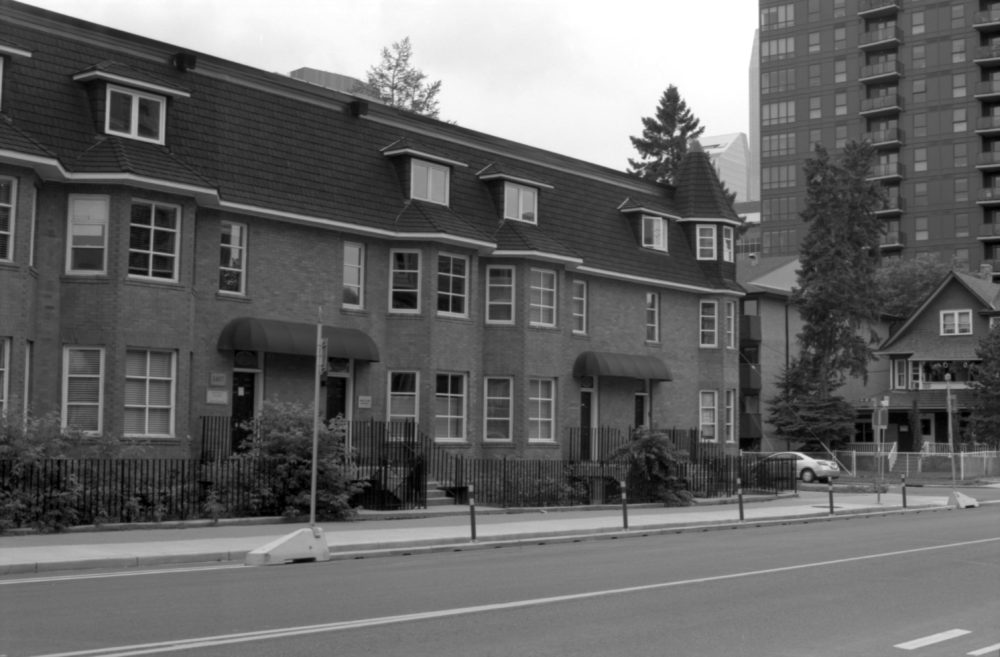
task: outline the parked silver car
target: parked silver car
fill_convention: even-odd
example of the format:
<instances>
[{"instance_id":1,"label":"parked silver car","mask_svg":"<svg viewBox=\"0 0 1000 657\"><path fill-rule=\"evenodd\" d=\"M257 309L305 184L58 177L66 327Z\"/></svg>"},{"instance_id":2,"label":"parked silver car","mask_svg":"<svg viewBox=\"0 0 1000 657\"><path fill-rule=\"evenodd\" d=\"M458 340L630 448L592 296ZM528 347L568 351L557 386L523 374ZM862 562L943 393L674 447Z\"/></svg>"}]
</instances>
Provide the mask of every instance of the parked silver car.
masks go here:
<instances>
[{"instance_id":1,"label":"parked silver car","mask_svg":"<svg viewBox=\"0 0 1000 657\"><path fill-rule=\"evenodd\" d=\"M840 473L839 466L835 461L813 457L801 452L778 452L768 456L767 459L794 459L796 463L796 470L798 478L807 483L817 480L825 481L839 477Z\"/></svg>"}]
</instances>

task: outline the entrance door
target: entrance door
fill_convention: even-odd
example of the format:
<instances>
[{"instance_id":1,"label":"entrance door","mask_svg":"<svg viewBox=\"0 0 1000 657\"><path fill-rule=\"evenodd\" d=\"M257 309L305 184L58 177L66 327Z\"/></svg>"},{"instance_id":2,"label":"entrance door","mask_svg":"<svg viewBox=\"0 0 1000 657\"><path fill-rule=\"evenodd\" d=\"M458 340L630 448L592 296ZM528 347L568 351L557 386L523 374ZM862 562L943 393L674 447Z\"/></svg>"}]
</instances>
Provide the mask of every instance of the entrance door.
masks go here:
<instances>
[{"instance_id":1,"label":"entrance door","mask_svg":"<svg viewBox=\"0 0 1000 657\"><path fill-rule=\"evenodd\" d=\"M332 376L326 378L326 422L340 414L345 418L347 417L347 390L348 378Z\"/></svg>"},{"instance_id":2,"label":"entrance door","mask_svg":"<svg viewBox=\"0 0 1000 657\"><path fill-rule=\"evenodd\" d=\"M240 425L253 419L255 412L255 395L256 373L248 372L234 371L233 376L231 429L231 450L235 451L239 449L250 433L248 429L243 429Z\"/></svg>"},{"instance_id":3,"label":"entrance door","mask_svg":"<svg viewBox=\"0 0 1000 657\"><path fill-rule=\"evenodd\" d=\"M592 414L593 391L588 389L581 389L580 396L580 459L583 461L589 461L593 458L592 443L591 445L593 429Z\"/></svg>"},{"instance_id":4,"label":"entrance door","mask_svg":"<svg viewBox=\"0 0 1000 657\"><path fill-rule=\"evenodd\" d=\"M921 414L919 417L919 425L921 440L921 444L933 443L935 442L934 421L934 414Z\"/></svg>"}]
</instances>

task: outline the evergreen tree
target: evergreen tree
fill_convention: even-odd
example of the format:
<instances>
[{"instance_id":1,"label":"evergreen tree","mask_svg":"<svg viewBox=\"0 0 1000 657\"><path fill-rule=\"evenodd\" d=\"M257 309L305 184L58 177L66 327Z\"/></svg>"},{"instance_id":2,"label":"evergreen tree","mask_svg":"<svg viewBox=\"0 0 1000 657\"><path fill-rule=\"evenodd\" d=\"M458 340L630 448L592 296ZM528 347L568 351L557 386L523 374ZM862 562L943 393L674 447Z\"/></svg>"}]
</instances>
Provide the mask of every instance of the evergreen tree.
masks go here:
<instances>
[{"instance_id":1,"label":"evergreen tree","mask_svg":"<svg viewBox=\"0 0 1000 657\"><path fill-rule=\"evenodd\" d=\"M408 36L401 41L393 43L391 48L383 48L381 54L382 60L380 64L369 69L363 91L378 98L388 105L431 117L436 119L439 113L437 96L441 88L441 80L430 83L425 82L427 75L410 65L413 50Z\"/></svg>"},{"instance_id":2,"label":"evergreen tree","mask_svg":"<svg viewBox=\"0 0 1000 657\"><path fill-rule=\"evenodd\" d=\"M793 289L791 302L804 323L798 338L800 353L779 381L779 394L771 403L769 419L781 435L802 439L816 437L828 444L851 434L854 418L853 408L834 392L845 383L848 375L865 379L877 337L871 328L880 316L880 310L875 278L879 254L879 240L885 229L873 212L881 203L881 193L876 184L868 180L873 152L869 145L852 143L845 148L840 163L833 162L823 146L817 146L814 156L807 160L803 170L806 180L806 204L801 216L810 226L801 248L797 288Z\"/></svg>"},{"instance_id":3,"label":"evergreen tree","mask_svg":"<svg viewBox=\"0 0 1000 657\"><path fill-rule=\"evenodd\" d=\"M704 128L690 110L674 85L669 85L661 97L654 117L642 117L643 130L641 137L630 136L631 143L642 158L638 160L629 159L629 172L649 181L672 184L679 165L687 151L689 141L698 137L704 132Z\"/></svg>"},{"instance_id":4,"label":"evergreen tree","mask_svg":"<svg viewBox=\"0 0 1000 657\"><path fill-rule=\"evenodd\" d=\"M976 367L974 379L970 384L972 399L970 407L969 427L974 441L988 444L993 449L1000 449L1000 328L995 328L980 341L977 352L980 362Z\"/></svg>"}]
</instances>

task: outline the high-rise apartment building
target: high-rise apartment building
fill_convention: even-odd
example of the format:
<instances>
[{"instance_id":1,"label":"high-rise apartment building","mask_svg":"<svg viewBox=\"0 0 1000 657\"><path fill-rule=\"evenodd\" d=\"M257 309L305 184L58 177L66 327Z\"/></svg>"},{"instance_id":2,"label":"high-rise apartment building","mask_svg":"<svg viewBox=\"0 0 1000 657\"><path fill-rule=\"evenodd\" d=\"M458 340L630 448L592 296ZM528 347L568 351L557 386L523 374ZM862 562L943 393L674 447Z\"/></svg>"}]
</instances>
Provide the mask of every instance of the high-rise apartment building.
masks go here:
<instances>
[{"instance_id":1,"label":"high-rise apartment building","mask_svg":"<svg viewBox=\"0 0 1000 657\"><path fill-rule=\"evenodd\" d=\"M761 255L795 254L807 228L799 217L806 191L801 167L818 142L834 154L851 140L869 140L877 150L872 176L885 186L887 202L877 214L887 223L882 248L884 258L933 257L961 269L977 269L987 264L1000 273L1000 0L760 0L760 143L750 145L761 157Z\"/></svg>"}]
</instances>

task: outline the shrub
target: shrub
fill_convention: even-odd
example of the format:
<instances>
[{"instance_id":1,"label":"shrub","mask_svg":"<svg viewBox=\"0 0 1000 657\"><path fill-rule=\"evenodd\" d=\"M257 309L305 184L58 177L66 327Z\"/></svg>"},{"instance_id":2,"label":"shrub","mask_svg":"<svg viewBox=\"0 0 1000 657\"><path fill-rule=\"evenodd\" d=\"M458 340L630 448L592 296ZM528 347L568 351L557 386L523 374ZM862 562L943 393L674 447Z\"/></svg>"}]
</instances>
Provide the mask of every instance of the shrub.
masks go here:
<instances>
[{"instance_id":1,"label":"shrub","mask_svg":"<svg viewBox=\"0 0 1000 657\"><path fill-rule=\"evenodd\" d=\"M620 447L612 456L616 459L624 459L629 465L629 480L652 486L655 496L667 506L689 505L694 496L687 489L684 480L676 474L682 464L687 461L687 453L676 448L667 434L640 427L633 435L630 442Z\"/></svg>"}]
</instances>

